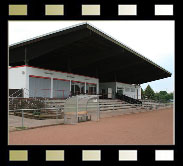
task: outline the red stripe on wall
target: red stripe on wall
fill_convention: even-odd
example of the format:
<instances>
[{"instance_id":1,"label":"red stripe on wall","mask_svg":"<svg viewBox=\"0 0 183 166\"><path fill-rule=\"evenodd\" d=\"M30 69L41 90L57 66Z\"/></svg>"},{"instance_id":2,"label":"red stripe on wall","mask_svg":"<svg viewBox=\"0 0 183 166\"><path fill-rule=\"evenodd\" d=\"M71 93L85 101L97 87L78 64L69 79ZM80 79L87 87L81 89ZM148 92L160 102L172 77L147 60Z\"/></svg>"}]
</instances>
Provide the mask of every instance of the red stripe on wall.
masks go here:
<instances>
[{"instance_id":1,"label":"red stripe on wall","mask_svg":"<svg viewBox=\"0 0 183 166\"><path fill-rule=\"evenodd\" d=\"M51 77L45 77L41 76L29 75L29 77L42 78L47 79L51 79ZM53 78L53 80L57 80L66 81L71 81L69 80L56 78ZM85 83L85 82L79 81L70 80L73 82L81 83ZM96 83L90 83L86 82L88 84L92 84L96 85Z\"/></svg>"},{"instance_id":2,"label":"red stripe on wall","mask_svg":"<svg viewBox=\"0 0 183 166\"><path fill-rule=\"evenodd\" d=\"M92 84L96 85L96 83L88 83L87 81L87 84Z\"/></svg>"},{"instance_id":3,"label":"red stripe on wall","mask_svg":"<svg viewBox=\"0 0 183 166\"><path fill-rule=\"evenodd\" d=\"M73 81L72 79L72 82L84 83L86 82L77 81Z\"/></svg>"},{"instance_id":4,"label":"red stripe on wall","mask_svg":"<svg viewBox=\"0 0 183 166\"><path fill-rule=\"evenodd\" d=\"M53 90L56 91L67 91L65 90Z\"/></svg>"},{"instance_id":5,"label":"red stripe on wall","mask_svg":"<svg viewBox=\"0 0 183 166\"><path fill-rule=\"evenodd\" d=\"M55 80L60 80L67 81L71 81L69 80L64 79L52 78ZM85 82L79 81L70 80L73 82L84 83L85 83ZM96 85L96 83L90 83L86 82L87 83L88 84L92 84Z\"/></svg>"},{"instance_id":6,"label":"red stripe on wall","mask_svg":"<svg viewBox=\"0 0 183 166\"><path fill-rule=\"evenodd\" d=\"M28 65L21 65L23 66L19 66L9 67L9 69L14 68L24 67Z\"/></svg>"},{"instance_id":7,"label":"red stripe on wall","mask_svg":"<svg viewBox=\"0 0 183 166\"><path fill-rule=\"evenodd\" d=\"M66 81L71 81L66 79L53 78L53 80L57 80Z\"/></svg>"},{"instance_id":8,"label":"red stripe on wall","mask_svg":"<svg viewBox=\"0 0 183 166\"><path fill-rule=\"evenodd\" d=\"M29 75L29 77L41 78L46 79L52 79L49 77L37 76L33 75Z\"/></svg>"},{"instance_id":9,"label":"red stripe on wall","mask_svg":"<svg viewBox=\"0 0 183 166\"><path fill-rule=\"evenodd\" d=\"M86 76L78 74L71 73L60 71L48 69L37 67L26 65L21 65L23 66L18 66L10 67L9 69L13 68L24 67L24 66L34 68L46 70L51 71L63 73L76 75L80 76L84 76L85 77L98 79L99 78L88 76Z\"/></svg>"}]
</instances>

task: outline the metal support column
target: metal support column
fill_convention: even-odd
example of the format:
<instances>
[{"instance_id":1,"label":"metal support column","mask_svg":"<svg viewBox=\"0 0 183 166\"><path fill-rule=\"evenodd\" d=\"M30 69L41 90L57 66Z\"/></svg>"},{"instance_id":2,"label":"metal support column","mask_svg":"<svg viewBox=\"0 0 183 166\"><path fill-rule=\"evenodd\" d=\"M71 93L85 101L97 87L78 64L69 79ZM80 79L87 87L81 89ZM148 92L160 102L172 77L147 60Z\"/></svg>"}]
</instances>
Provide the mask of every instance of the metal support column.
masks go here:
<instances>
[{"instance_id":1,"label":"metal support column","mask_svg":"<svg viewBox=\"0 0 183 166\"><path fill-rule=\"evenodd\" d=\"M28 65L27 52L27 48L25 46L25 54L24 61L25 65Z\"/></svg>"},{"instance_id":2,"label":"metal support column","mask_svg":"<svg viewBox=\"0 0 183 166\"><path fill-rule=\"evenodd\" d=\"M51 89L50 98L53 98L53 78L51 78Z\"/></svg>"},{"instance_id":3,"label":"metal support column","mask_svg":"<svg viewBox=\"0 0 183 166\"><path fill-rule=\"evenodd\" d=\"M71 92L71 88L72 84L71 83L71 79L70 81L70 96L72 93Z\"/></svg>"},{"instance_id":4,"label":"metal support column","mask_svg":"<svg viewBox=\"0 0 183 166\"><path fill-rule=\"evenodd\" d=\"M85 84L84 92L86 95L86 81Z\"/></svg>"}]
</instances>

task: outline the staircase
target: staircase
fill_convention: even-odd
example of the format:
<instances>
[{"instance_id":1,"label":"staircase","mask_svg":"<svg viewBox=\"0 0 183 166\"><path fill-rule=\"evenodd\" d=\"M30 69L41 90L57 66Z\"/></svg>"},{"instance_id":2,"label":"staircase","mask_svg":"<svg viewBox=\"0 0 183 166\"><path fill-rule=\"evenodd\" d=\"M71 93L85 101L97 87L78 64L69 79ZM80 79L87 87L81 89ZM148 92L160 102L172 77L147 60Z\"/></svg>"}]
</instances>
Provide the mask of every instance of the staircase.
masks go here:
<instances>
[{"instance_id":1,"label":"staircase","mask_svg":"<svg viewBox=\"0 0 183 166\"><path fill-rule=\"evenodd\" d=\"M139 107L139 104L131 104L126 102L119 99L99 99L100 111L116 110L123 109L131 109ZM51 108L59 108L63 109L64 105L64 104L66 100L62 99L49 99L45 100L46 107Z\"/></svg>"},{"instance_id":2,"label":"staircase","mask_svg":"<svg viewBox=\"0 0 183 166\"><path fill-rule=\"evenodd\" d=\"M131 104L126 102L119 99L111 99L113 100L109 99L100 99L99 101L100 107L100 111L116 110L125 109L129 109L138 107L134 104Z\"/></svg>"},{"instance_id":3,"label":"staircase","mask_svg":"<svg viewBox=\"0 0 183 166\"><path fill-rule=\"evenodd\" d=\"M119 99L99 99L100 111L115 110L124 109L128 109L140 107L142 105L136 104L132 104ZM50 108L54 109L55 108L60 108L58 109L63 110L64 106L66 100L64 99L47 99L42 101L44 103L44 107L46 108ZM32 99L27 99L30 100ZM33 98L32 100L34 100ZM52 109L51 111L53 111Z\"/></svg>"},{"instance_id":4,"label":"staircase","mask_svg":"<svg viewBox=\"0 0 183 166\"><path fill-rule=\"evenodd\" d=\"M48 99L44 101L46 105L47 108L55 108L53 107L59 108L63 108L66 100L64 99L50 99L52 98Z\"/></svg>"},{"instance_id":5,"label":"staircase","mask_svg":"<svg viewBox=\"0 0 183 166\"><path fill-rule=\"evenodd\" d=\"M128 103L133 104L138 104L142 105L142 102L140 100L132 98L122 94L117 93L116 95L116 99L117 98Z\"/></svg>"}]
</instances>

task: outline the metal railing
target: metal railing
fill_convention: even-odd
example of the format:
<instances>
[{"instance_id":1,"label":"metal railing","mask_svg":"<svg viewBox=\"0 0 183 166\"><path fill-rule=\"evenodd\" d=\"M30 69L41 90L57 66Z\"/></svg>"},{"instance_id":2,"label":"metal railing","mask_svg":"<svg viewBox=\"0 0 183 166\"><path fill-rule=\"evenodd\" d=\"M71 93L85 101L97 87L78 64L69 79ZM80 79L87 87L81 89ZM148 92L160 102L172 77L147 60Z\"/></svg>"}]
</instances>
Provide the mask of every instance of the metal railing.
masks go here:
<instances>
[{"instance_id":1,"label":"metal railing","mask_svg":"<svg viewBox=\"0 0 183 166\"><path fill-rule=\"evenodd\" d=\"M38 127L51 125L62 124L64 123L64 120L63 107L66 100L57 100L45 98L28 98L11 97L8 99L13 101L9 102L9 104L13 106L9 108L9 127L11 128L15 128L12 130L18 129L22 129ZM142 104L131 104L116 100L107 100L104 102L99 102L99 108L100 112L106 112L110 111L111 116L117 112L121 112L122 113L124 112L129 113L145 111L158 110L162 108L169 108L173 106L173 103L162 103L154 102L150 101L142 102ZM89 105L88 108L92 108L92 105Z\"/></svg>"},{"instance_id":2,"label":"metal railing","mask_svg":"<svg viewBox=\"0 0 183 166\"><path fill-rule=\"evenodd\" d=\"M63 124L63 110L58 108L42 108L36 109L36 108L34 109L18 109L9 111L9 127L12 128L14 129L12 130L23 129L32 128L45 126Z\"/></svg>"},{"instance_id":3,"label":"metal railing","mask_svg":"<svg viewBox=\"0 0 183 166\"><path fill-rule=\"evenodd\" d=\"M125 101L132 104L142 104L142 102L140 100L132 98L128 96L122 94L116 93L116 97L121 100Z\"/></svg>"}]
</instances>

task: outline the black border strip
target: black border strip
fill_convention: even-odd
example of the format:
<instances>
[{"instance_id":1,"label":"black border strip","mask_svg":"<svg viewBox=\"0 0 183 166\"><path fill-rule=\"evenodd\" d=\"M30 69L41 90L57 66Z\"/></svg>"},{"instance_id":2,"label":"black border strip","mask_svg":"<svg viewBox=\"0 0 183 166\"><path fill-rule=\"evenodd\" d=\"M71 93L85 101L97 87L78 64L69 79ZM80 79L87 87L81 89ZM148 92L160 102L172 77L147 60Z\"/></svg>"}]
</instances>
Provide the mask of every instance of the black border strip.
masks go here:
<instances>
[{"instance_id":1,"label":"black border strip","mask_svg":"<svg viewBox=\"0 0 183 166\"><path fill-rule=\"evenodd\" d=\"M69 165L73 164L80 165L111 165L155 165L180 165L179 161L182 162L183 150L182 151L183 129L182 120L183 114L181 109L176 111L175 118L175 145L128 145L114 145L116 146L108 145L102 145L64 146L59 145L53 146L49 145L45 146L23 146L7 145L7 128L8 124L7 117L7 102L8 92L7 88L8 78L8 69L7 65L8 59L8 20L177 20L176 15L176 5L175 0L114 0L110 2L103 0L72 0L42 0L38 1L30 0L9 0L2 5L3 9L1 11L0 45L0 74L1 78L0 85L1 92L0 94L1 98L0 102L1 108L0 122L1 130L0 142L1 140L0 158L0 162L5 163L1 165L11 166L26 165L32 166L33 165ZM102 151L102 161L98 162L82 162L81 157L81 153L83 149L96 149ZM45 162L45 150L49 149L56 149L65 151L65 162ZM138 162L118 162L118 150L124 150L129 149L138 150ZM14 149L20 150L23 149L28 150L29 154L29 160L26 162L9 162L9 151ZM64 4L64 16L44 16L44 4L50 4ZM101 16L81 16L81 4L101 4ZM28 4L28 16L8 16L8 4ZM154 4L174 4L174 16L154 16ZM118 4L126 4L137 4L137 16L117 16L117 10ZM165 161L161 162L155 161L155 150L159 149L164 150L162 149L174 150L174 161L170 162ZM179 99L176 98L176 106ZM177 51L175 48L175 54ZM175 86L177 83L175 80ZM177 28L177 23L175 25Z\"/></svg>"}]
</instances>

